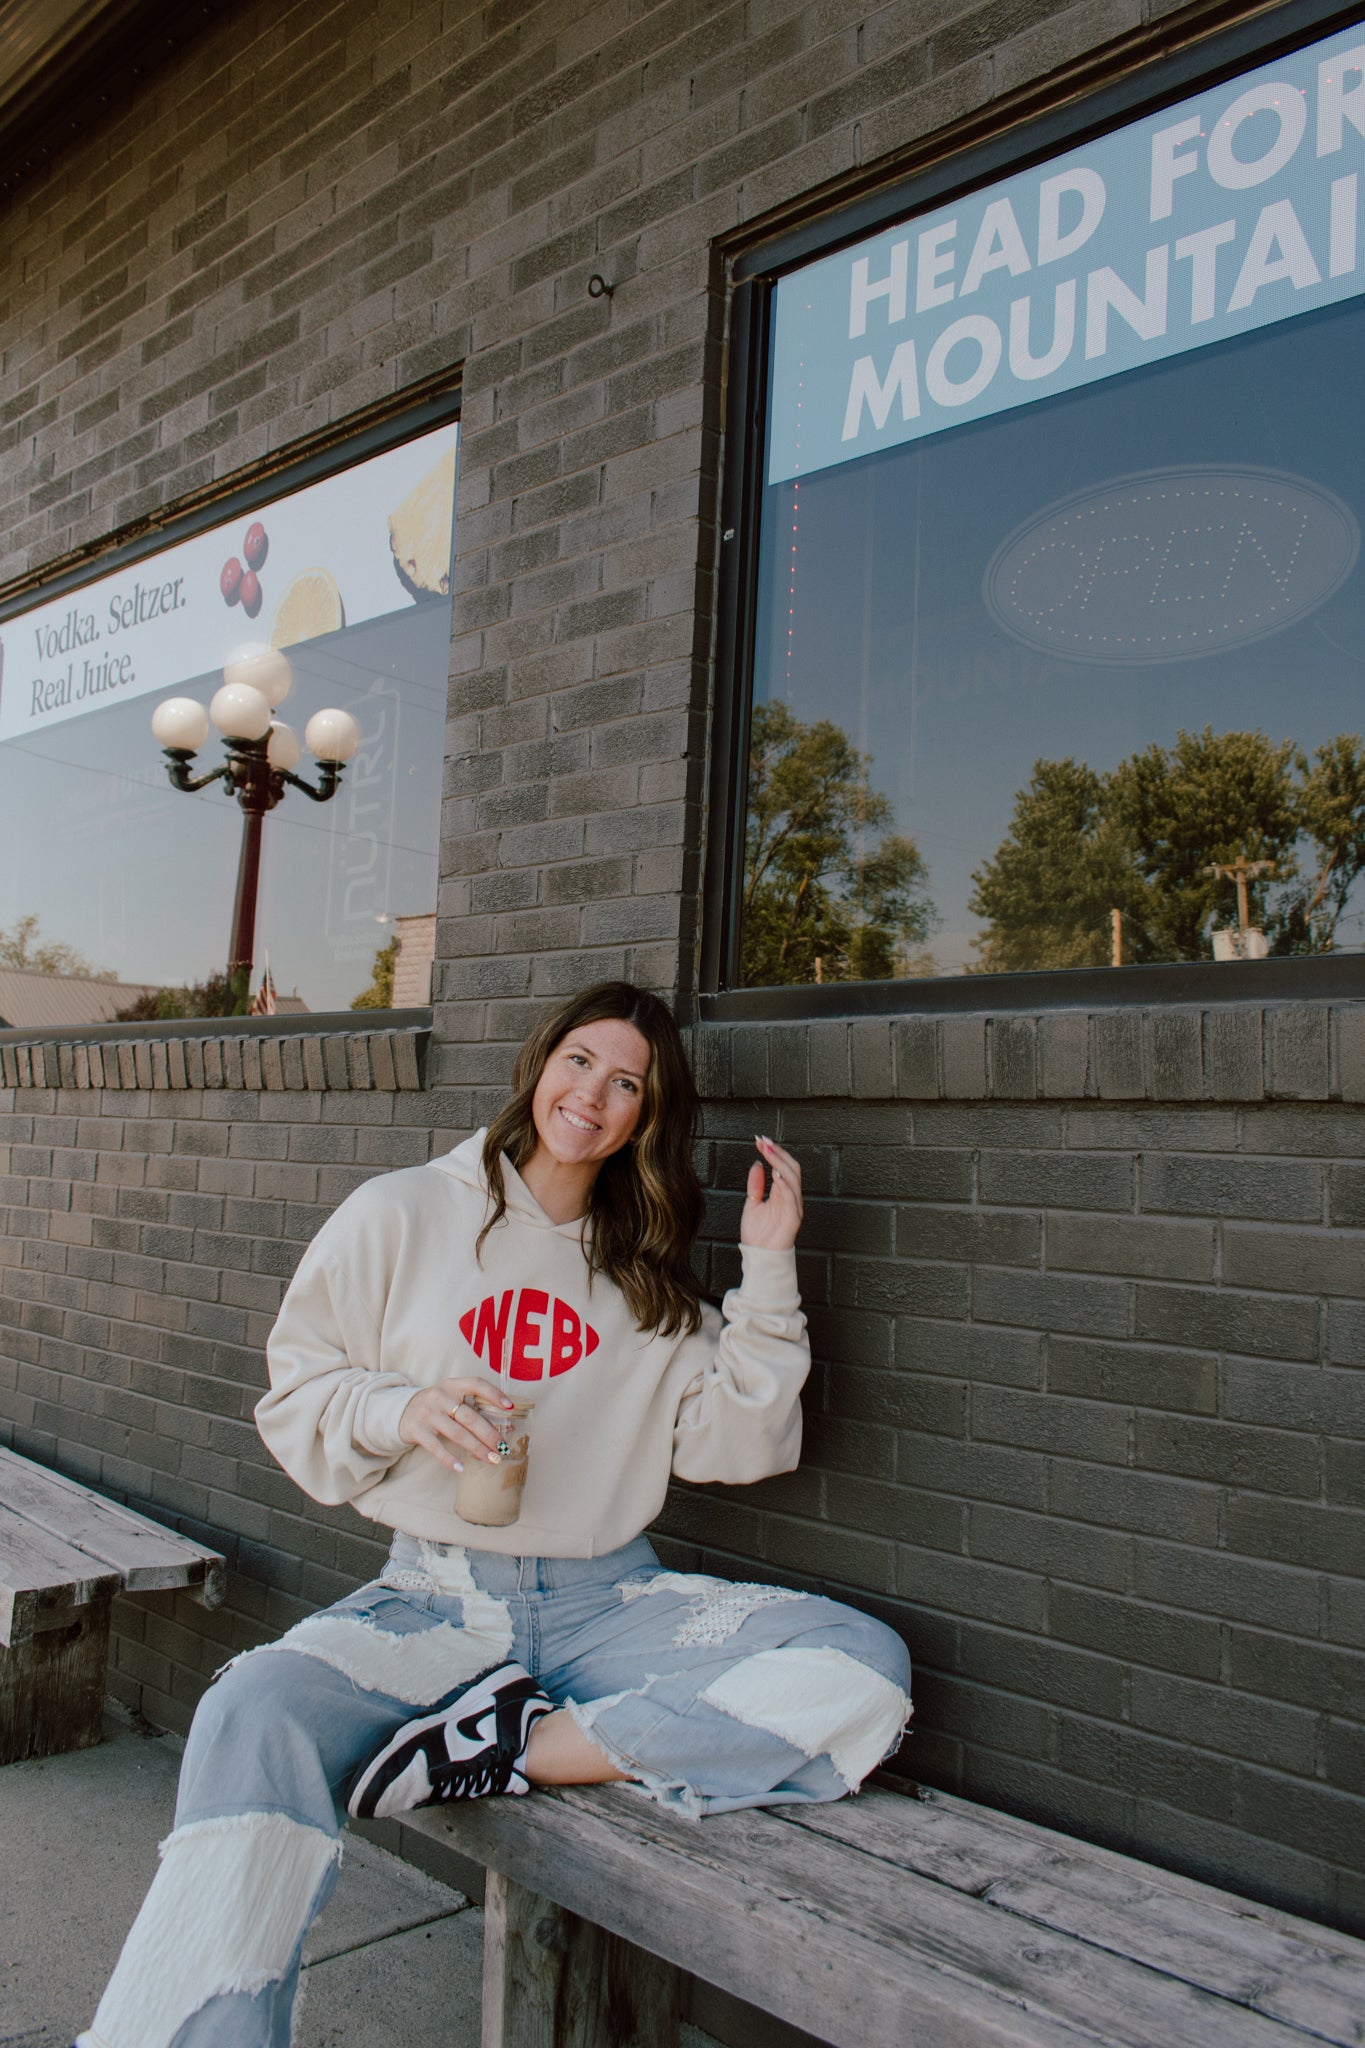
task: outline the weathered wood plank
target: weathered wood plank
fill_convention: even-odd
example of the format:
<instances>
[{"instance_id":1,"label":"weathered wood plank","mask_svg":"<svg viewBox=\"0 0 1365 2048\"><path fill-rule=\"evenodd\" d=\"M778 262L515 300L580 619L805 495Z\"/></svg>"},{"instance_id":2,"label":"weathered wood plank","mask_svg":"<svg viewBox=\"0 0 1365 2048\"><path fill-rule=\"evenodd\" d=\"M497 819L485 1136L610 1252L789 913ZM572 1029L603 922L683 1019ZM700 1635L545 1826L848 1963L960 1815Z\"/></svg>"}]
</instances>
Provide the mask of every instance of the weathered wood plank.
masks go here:
<instances>
[{"instance_id":1,"label":"weathered wood plank","mask_svg":"<svg viewBox=\"0 0 1365 2048\"><path fill-rule=\"evenodd\" d=\"M900 1795L900 1808L868 1797L816 1807L782 1809L776 1816L785 1823L848 1844L901 1869L927 1876L1056 1932L1068 1933L1345 2048L1365 2045L1365 1943L1127 1857L931 1792L920 1799Z\"/></svg>"},{"instance_id":2,"label":"weathered wood plank","mask_svg":"<svg viewBox=\"0 0 1365 2048\"><path fill-rule=\"evenodd\" d=\"M1011 1871L1080 1867L1080 1882L1090 1884L1093 1871L1110 1871L1121 1881L1135 1874L1170 1894L1192 1902L1234 1907L1287 1934L1301 1934L1354 1959L1365 1955L1361 1940L1268 1905L1243 1900L1217 1887L1019 1817L926 1786L909 1792L880 1772L861 1796L823 1804L773 1809L773 1819L826 1832L893 1859L906 1838L903 1809L890 1801L910 1799L916 1812L933 1815L943 1846L943 1875L986 1845L993 1860L1007 1856Z\"/></svg>"},{"instance_id":3,"label":"weathered wood plank","mask_svg":"<svg viewBox=\"0 0 1365 2048\"><path fill-rule=\"evenodd\" d=\"M1194 1918L1188 1903L1158 1897L1135 1901L1087 1900L1076 1893L1019 1880L1002 1882L989 1893L990 1905L1021 1915L1052 1932L1068 1932L1109 1953L1136 1957L1146 1965L1208 1990L1247 2010L1289 2023L1303 2035L1349 2048L1365 2045L1365 1964L1302 1941L1292 1941L1258 1923L1251 1914L1242 1922L1232 1905L1220 1914L1206 1910Z\"/></svg>"},{"instance_id":4,"label":"weathered wood plank","mask_svg":"<svg viewBox=\"0 0 1365 2048\"><path fill-rule=\"evenodd\" d=\"M693 1868L636 1836L638 1797L597 1792L548 1794L406 1814L405 1825L453 1846L502 1875L523 1877L564 1907L843 2048L906 2041L911 2012L915 2018L914 2048L1079 2048L1080 2037L931 1967L925 1969L913 2008L901 1992L901 1955L882 1950L856 1917L847 1928L828 1928L822 1917L806 1910L806 1884L785 1899L769 1900L761 1889L728 1883L727 1853ZM697 1828L650 1810L647 1820L725 1850L729 1822L752 1822L749 1815L726 1816ZM761 1869L762 1859L750 1824L740 1854L753 1870Z\"/></svg>"},{"instance_id":5,"label":"weathered wood plank","mask_svg":"<svg viewBox=\"0 0 1365 2048\"><path fill-rule=\"evenodd\" d=\"M46 1629L0 1654L0 1765L33 1757L43 1757L97 1744L101 1740L112 1599L109 1591L89 1602L67 1626Z\"/></svg>"},{"instance_id":6,"label":"weathered wood plank","mask_svg":"<svg viewBox=\"0 0 1365 2048\"><path fill-rule=\"evenodd\" d=\"M72 1605L80 1606L101 1595L110 1596L120 1583L118 1573L0 1505L0 1644L13 1645L30 1640L59 1610Z\"/></svg>"},{"instance_id":7,"label":"weathered wood plank","mask_svg":"<svg viewBox=\"0 0 1365 2048\"><path fill-rule=\"evenodd\" d=\"M125 1507L109 1501L65 1475L47 1470L12 1452L0 1448L0 1502L35 1525L118 1571L126 1591L139 1591L192 1586L205 1606L219 1605L225 1591L225 1562L220 1554Z\"/></svg>"},{"instance_id":8,"label":"weathered wood plank","mask_svg":"<svg viewBox=\"0 0 1365 2048\"><path fill-rule=\"evenodd\" d=\"M490 1874L485 1903L482 2048L678 2048L681 1973L670 1965L494 1872Z\"/></svg>"},{"instance_id":9,"label":"weathered wood plank","mask_svg":"<svg viewBox=\"0 0 1365 2048\"><path fill-rule=\"evenodd\" d=\"M978 2044L1102 2043L1110 2048L1289 2048L1297 2030L1065 1934L1056 1934L911 1871L894 1872L851 1846L782 1824L775 1816L743 1812L689 1826L627 1792L579 1789L515 1801L478 1802L421 1819L462 1850L568 1909L845 2048L913 2037L917 2048L978 2048Z\"/></svg>"}]
</instances>

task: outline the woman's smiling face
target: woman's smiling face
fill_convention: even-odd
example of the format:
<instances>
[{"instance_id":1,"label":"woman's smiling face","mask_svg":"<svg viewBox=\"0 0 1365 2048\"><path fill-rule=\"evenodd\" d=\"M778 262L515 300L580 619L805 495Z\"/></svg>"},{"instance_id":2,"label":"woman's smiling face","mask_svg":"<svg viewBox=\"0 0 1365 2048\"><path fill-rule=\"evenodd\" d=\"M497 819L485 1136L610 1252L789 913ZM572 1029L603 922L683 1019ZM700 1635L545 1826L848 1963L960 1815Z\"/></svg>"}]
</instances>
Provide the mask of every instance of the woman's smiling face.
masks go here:
<instances>
[{"instance_id":1,"label":"woman's smiling face","mask_svg":"<svg viewBox=\"0 0 1365 2048\"><path fill-rule=\"evenodd\" d=\"M649 1043L634 1026L617 1019L602 1019L575 1028L551 1051L532 1097L532 1117L540 1146L561 1166L594 1167L619 1150L633 1136L642 1113L650 1053Z\"/></svg>"}]
</instances>

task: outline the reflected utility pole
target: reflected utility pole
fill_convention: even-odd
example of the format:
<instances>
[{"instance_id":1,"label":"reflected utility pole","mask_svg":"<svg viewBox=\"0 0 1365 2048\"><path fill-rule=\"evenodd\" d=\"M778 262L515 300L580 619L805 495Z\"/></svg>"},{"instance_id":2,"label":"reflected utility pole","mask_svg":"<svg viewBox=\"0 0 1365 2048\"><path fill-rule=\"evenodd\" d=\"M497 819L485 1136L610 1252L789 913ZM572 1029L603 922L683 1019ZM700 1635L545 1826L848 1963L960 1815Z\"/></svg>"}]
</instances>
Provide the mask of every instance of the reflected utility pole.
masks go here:
<instances>
[{"instance_id":1,"label":"reflected utility pole","mask_svg":"<svg viewBox=\"0 0 1365 2048\"><path fill-rule=\"evenodd\" d=\"M1239 931L1244 937L1250 927L1247 879L1274 873L1276 863L1268 860L1250 861L1243 856L1230 863L1208 865L1202 871L1209 875L1236 881Z\"/></svg>"}]
</instances>

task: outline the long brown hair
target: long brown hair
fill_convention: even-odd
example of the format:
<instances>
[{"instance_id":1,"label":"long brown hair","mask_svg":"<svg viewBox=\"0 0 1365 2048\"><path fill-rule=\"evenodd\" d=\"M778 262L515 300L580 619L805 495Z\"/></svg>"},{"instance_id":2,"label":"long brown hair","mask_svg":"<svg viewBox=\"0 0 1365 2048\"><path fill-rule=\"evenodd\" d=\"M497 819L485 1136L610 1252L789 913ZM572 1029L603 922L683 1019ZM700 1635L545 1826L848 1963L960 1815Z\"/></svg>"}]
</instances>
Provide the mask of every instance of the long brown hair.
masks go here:
<instances>
[{"instance_id":1,"label":"long brown hair","mask_svg":"<svg viewBox=\"0 0 1365 2048\"><path fill-rule=\"evenodd\" d=\"M622 1021L638 1030L651 1048L641 1114L632 1141L603 1161L594 1183L583 1230L590 1277L600 1272L619 1289L642 1331L694 1331L700 1326L699 1288L690 1265L691 1249L702 1222L703 1195L693 1161L698 1105L696 1090L674 1018L661 999L626 982L604 982L573 996L533 1031L517 1054L510 1100L489 1125L481 1155L490 1198L490 1212L477 1241L477 1252L507 1210L503 1155L519 1170L533 1156L538 1140L532 1116L532 1099L551 1052L577 1029L597 1021Z\"/></svg>"}]
</instances>

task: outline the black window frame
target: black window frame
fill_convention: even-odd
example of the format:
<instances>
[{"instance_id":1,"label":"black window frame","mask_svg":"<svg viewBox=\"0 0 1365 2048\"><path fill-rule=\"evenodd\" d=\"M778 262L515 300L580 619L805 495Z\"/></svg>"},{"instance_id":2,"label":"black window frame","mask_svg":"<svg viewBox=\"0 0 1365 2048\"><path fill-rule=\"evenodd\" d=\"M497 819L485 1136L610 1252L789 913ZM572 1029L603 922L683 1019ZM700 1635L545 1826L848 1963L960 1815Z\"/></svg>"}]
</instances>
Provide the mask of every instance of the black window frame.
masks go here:
<instances>
[{"instance_id":1,"label":"black window frame","mask_svg":"<svg viewBox=\"0 0 1365 2048\"><path fill-rule=\"evenodd\" d=\"M244 469L89 548L12 582L0 600L0 623L153 556L224 521L244 516L461 417L462 379L449 370L422 381ZM239 1036L328 1035L400 1028L431 1028L434 1008L429 1004L419 1008L183 1019L60 1027L0 1027L0 1044Z\"/></svg>"},{"instance_id":2,"label":"black window frame","mask_svg":"<svg viewBox=\"0 0 1365 2048\"><path fill-rule=\"evenodd\" d=\"M1340 29L1365 24L1360 0L1345 8L1333 0L1288 0L1288 4L1203 34L1176 50L1152 58L1127 46L1113 61L1118 73L1077 98L1070 78L1055 87L1059 103L1009 120L983 109L995 132L956 141L950 134L912 174L894 176L832 211L812 200L808 217L740 250L730 260L731 292L712 733L698 1002L703 1022L771 1021L867 1015L1100 1008L1158 1004L1365 999L1365 954L979 974L752 988L738 985L739 921L756 619L772 293L779 279L811 262L1013 173L1029 168Z\"/></svg>"},{"instance_id":3,"label":"black window frame","mask_svg":"<svg viewBox=\"0 0 1365 2048\"><path fill-rule=\"evenodd\" d=\"M265 458L79 551L12 580L0 595L0 625L15 616L139 562L216 525L240 517L461 417L461 383L447 373L389 398Z\"/></svg>"}]
</instances>

